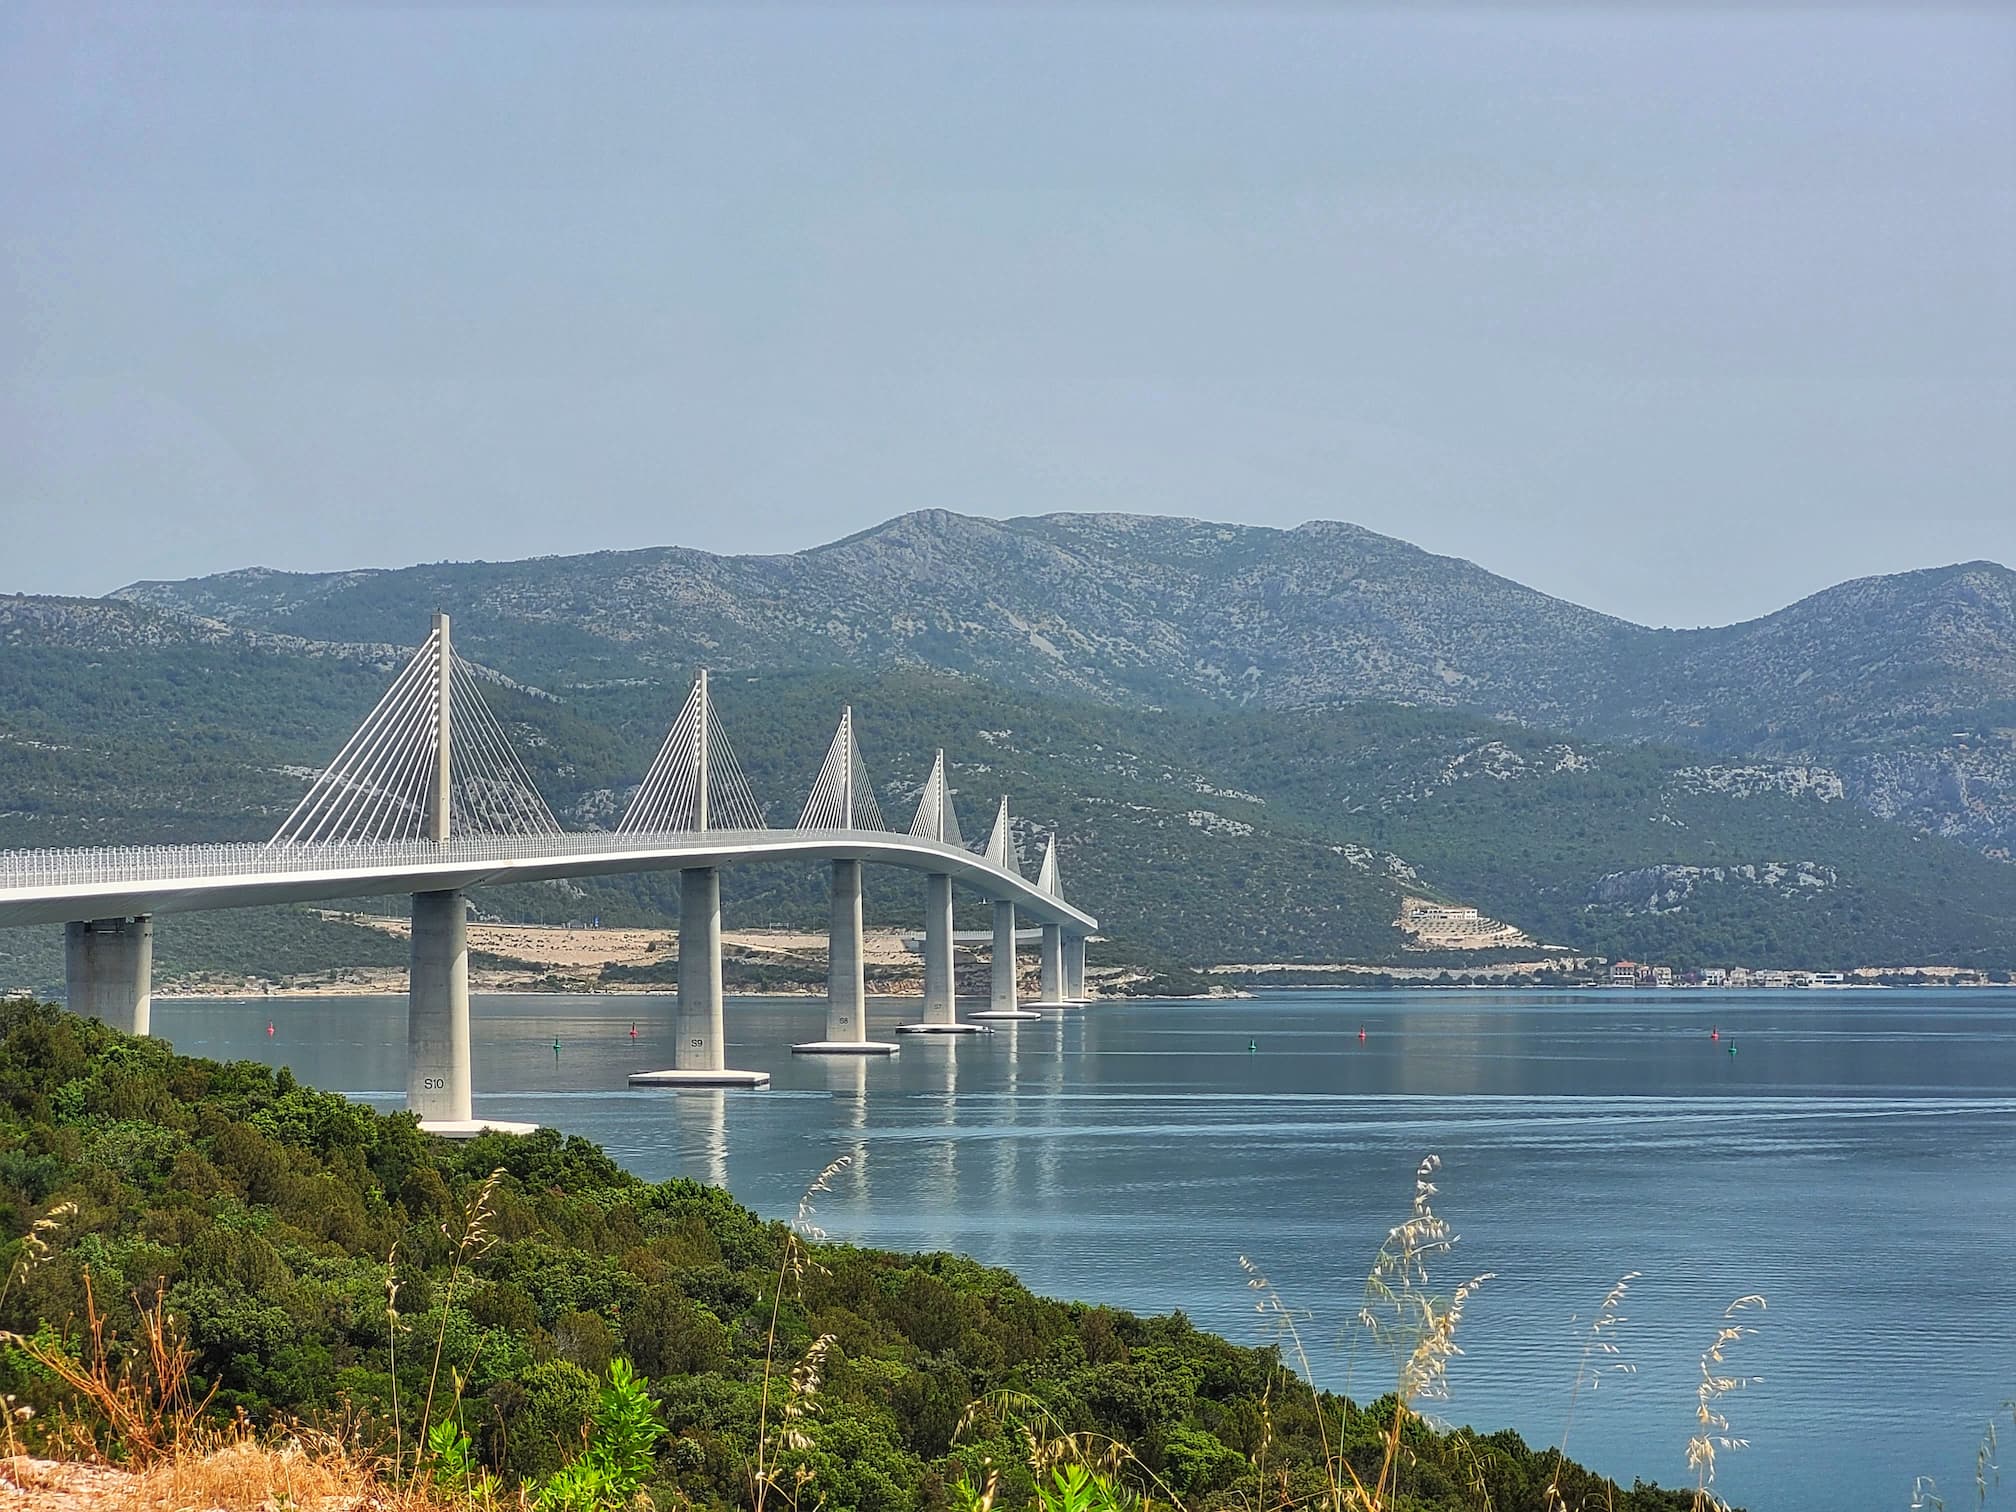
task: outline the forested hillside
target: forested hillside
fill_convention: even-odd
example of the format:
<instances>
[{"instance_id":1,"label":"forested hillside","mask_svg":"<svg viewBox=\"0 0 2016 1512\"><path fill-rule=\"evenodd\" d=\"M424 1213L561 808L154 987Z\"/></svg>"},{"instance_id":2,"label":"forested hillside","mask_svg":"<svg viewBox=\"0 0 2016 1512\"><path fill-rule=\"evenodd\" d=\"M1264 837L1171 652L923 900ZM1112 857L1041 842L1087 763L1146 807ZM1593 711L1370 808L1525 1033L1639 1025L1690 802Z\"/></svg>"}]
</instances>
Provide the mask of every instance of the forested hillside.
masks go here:
<instances>
[{"instance_id":1,"label":"forested hillside","mask_svg":"<svg viewBox=\"0 0 2016 1512\"><path fill-rule=\"evenodd\" d=\"M1718 959L1801 966L1951 962L2005 967L2016 954L2016 869L1875 819L1846 800L1835 774L1806 764L1714 761L1667 747L1605 745L1443 711L1371 703L1300 710L1149 708L1042 696L968 676L900 668L717 675L720 716L773 823L794 823L842 703L849 703L886 813L905 823L936 746L945 747L963 822L976 839L1002 792L1012 796L1028 865L1053 825L1060 834L1066 891L1101 915L1115 957L1186 963L1413 959L1394 923L1404 894L1463 901L1564 947L1707 965ZM141 608L82 603L72 619L45 602L33 629L17 617L0 670L0 845L265 838L388 682L400 652L273 642L221 630L208 638L179 635ZM488 693L556 812L577 828L614 822L684 693L688 669L544 689L524 666L504 665ZM479 894L482 906L521 919L665 922L676 911L670 878L642 877ZM764 867L729 874L732 923L822 923L824 879L815 868ZM222 917L158 923L163 970L248 952ZM260 923L269 970L321 970L341 948L335 925L289 931ZM900 872L871 878L870 920L913 925L921 913L921 884ZM0 935L0 977L47 986L54 944ZM397 948L374 936L360 965Z\"/></svg>"}]
</instances>

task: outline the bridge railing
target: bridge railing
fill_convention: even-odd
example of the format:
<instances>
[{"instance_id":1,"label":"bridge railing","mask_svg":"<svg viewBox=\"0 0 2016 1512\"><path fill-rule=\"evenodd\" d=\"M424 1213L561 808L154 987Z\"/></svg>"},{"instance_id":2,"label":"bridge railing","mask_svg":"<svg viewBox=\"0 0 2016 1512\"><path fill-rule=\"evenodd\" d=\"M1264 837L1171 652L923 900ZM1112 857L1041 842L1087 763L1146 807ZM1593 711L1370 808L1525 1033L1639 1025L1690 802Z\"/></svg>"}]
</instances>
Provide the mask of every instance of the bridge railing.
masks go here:
<instances>
[{"instance_id":1,"label":"bridge railing","mask_svg":"<svg viewBox=\"0 0 2016 1512\"><path fill-rule=\"evenodd\" d=\"M982 859L963 847L877 830L712 830L657 833L580 832L530 837L464 836L445 841L345 842L282 845L258 842L14 850L0 851L0 891L208 880L263 875L361 871L394 872L480 863L556 859L573 856L651 852L675 848L724 849L790 839L887 840L975 860Z\"/></svg>"}]
</instances>

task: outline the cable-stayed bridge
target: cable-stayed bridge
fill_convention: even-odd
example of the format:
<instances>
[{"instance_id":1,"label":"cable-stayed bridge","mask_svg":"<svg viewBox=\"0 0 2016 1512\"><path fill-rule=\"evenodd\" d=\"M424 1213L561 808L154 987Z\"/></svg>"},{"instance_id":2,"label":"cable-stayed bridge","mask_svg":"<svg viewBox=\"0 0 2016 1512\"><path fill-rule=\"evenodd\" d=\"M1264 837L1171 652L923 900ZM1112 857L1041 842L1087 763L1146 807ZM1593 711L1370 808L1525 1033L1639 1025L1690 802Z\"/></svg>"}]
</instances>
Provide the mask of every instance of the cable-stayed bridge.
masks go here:
<instances>
[{"instance_id":1,"label":"cable-stayed bridge","mask_svg":"<svg viewBox=\"0 0 2016 1512\"><path fill-rule=\"evenodd\" d=\"M439 1133L478 1131L472 1108L466 893L479 886L657 870L681 873L675 1066L630 1077L641 1085L762 1086L768 1075L729 1068L725 1061L719 870L740 863L796 859L830 863L831 905L826 1038L793 1048L807 1053L888 1054L897 1046L867 1038L861 868L875 862L926 873L923 1018L903 1031L958 1034L978 1027L959 1017L953 981L952 903L955 883L993 902L993 966L989 1006L970 1019L1035 1017L1017 1001L1015 946L1017 914L1041 925L1041 1004L1068 1008L1084 1001L1084 944L1098 921L1063 898L1053 831L1033 883L1021 872L1006 796L979 851L965 845L939 750L907 830L886 823L846 709L795 825L773 828L732 750L701 672L622 819L612 831L566 832L556 820L481 693L482 675L453 652L447 615L436 615L431 634L268 843L0 851L0 926L63 924L69 1006L139 1035L149 1030L154 915L406 892L412 896L407 1106Z\"/></svg>"}]
</instances>

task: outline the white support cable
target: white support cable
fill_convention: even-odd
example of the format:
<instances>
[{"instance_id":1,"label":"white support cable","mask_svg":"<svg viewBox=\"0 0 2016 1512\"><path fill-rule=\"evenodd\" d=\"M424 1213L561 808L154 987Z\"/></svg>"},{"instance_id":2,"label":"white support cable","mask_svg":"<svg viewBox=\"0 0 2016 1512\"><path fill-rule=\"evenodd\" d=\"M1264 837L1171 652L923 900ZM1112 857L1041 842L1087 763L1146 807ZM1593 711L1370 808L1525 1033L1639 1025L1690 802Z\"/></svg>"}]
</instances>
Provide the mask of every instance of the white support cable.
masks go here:
<instances>
[{"instance_id":1,"label":"white support cable","mask_svg":"<svg viewBox=\"0 0 2016 1512\"><path fill-rule=\"evenodd\" d=\"M944 752L941 748L936 754L930 773L926 780L910 830L913 835L963 847L964 841L959 829L956 812L951 802Z\"/></svg>"},{"instance_id":2,"label":"white support cable","mask_svg":"<svg viewBox=\"0 0 2016 1512\"><path fill-rule=\"evenodd\" d=\"M319 775L276 833L272 843L283 844L318 832L326 821L330 805L348 794L348 765L363 751L373 747L384 727L389 707L402 702L413 665L409 663L346 743L335 761Z\"/></svg>"},{"instance_id":3,"label":"white support cable","mask_svg":"<svg viewBox=\"0 0 2016 1512\"><path fill-rule=\"evenodd\" d=\"M404 838L409 833L416 838L424 827L428 787L434 767L435 753L433 741L414 741L403 775L391 790L379 821L367 839Z\"/></svg>"},{"instance_id":4,"label":"white support cable","mask_svg":"<svg viewBox=\"0 0 2016 1512\"><path fill-rule=\"evenodd\" d=\"M450 777L451 834L457 831L481 833L493 832L498 828L492 808L499 779L499 767L489 732L474 709L465 709L460 667L451 661L450 669L451 727L455 735L453 755L456 759Z\"/></svg>"},{"instance_id":5,"label":"white support cable","mask_svg":"<svg viewBox=\"0 0 2016 1512\"><path fill-rule=\"evenodd\" d=\"M505 799L511 823L543 833L560 829L539 790L530 770L482 692L482 687L466 662L458 657L455 668L462 673L462 686L487 741L498 782L498 795Z\"/></svg>"},{"instance_id":6,"label":"white support cable","mask_svg":"<svg viewBox=\"0 0 2016 1512\"><path fill-rule=\"evenodd\" d=\"M748 830L765 828L764 814L721 723L710 709L711 733L710 750L722 759L721 805L730 819L732 828Z\"/></svg>"},{"instance_id":7,"label":"white support cable","mask_svg":"<svg viewBox=\"0 0 2016 1512\"><path fill-rule=\"evenodd\" d=\"M368 792L368 801L354 801L341 812L330 815L326 833L355 841L370 841L388 837L405 838L408 827L404 821L411 801L406 795L417 775L426 772L433 764L435 739L432 733L433 691L423 685L401 717L398 733L388 742L370 773L357 783L360 797Z\"/></svg>"},{"instance_id":8,"label":"white support cable","mask_svg":"<svg viewBox=\"0 0 2016 1512\"><path fill-rule=\"evenodd\" d=\"M853 827L839 811L844 800L843 774L855 757L848 718L843 714L811 789L797 829L832 830Z\"/></svg>"},{"instance_id":9,"label":"white support cable","mask_svg":"<svg viewBox=\"0 0 2016 1512\"><path fill-rule=\"evenodd\" d=\"M558 834L560 828L494 712L490 708L466 663L457 657L453 659L452 689L459 696L453 711L456 727L464 731L474 726L491 782L495 785L489 797L489 827L496 833ZM473 805L477 794L472 793L469 798Z\"/></svg>"},{"instance_id":10,"label":"white support cable","mask_svg":"<svg viewBox=\"0 0 2016 1512\"><path fill-rule=\"evenodd\" d=\"M426 658L432 636L402 671L301 801L277 834L276 839L287 834L304 815L312 816L327 803L331 789L324 784L341 781L351 762L375 740L389 709L403 701L406 685Z\"/></svg>"},{"instance_id":11,"label":"white support cable","mask_svg":"<svg viewBox=\"0 0 2016 1512\"><path fill-rule=\"evenodd\" d=\"M396 718L388 724L386 736L367 770L355 777L353 800L328 818L326 835L343 840L373 839L378 833L398 833L403 810L394 796L400 786L401 763L409 773L416 766L423 769L432 764L438 738L436 693L431 675L417 678Z\"/></svg>"},{"instance_id":12,"label":"white support cable","mask_svg":"<svg viewBox=\"0 0 2016 1512\"><path fill-rule=\"evenodd\" d=\"M517 784L506 739L473 689L473 681L457 661L451 676L453 725L461 735L458 753L468 755L467 772L457 771L451 791L459 811L458 822L477 832L513 832L518 826Z\"/></svg>"},{"instance_id":13,"label":"white support cable","mask_svg":"<svg viewBox=\"0 0 2016 1512\"><path fill-rule=\"evenodd\" d=\"M1008 795L1002 795L995 819L982 852L983 858L1004 871L1012 871L1019 875L1020 867L1019 852L1011 820Z\"/></svg>"},{"instance_id":14,"label":"white support cable","mask_svg":"<svg viewBox=\"0 0 2016 1512\"><path fill-rule=\"evenodd\" d=\"M425 663L432 650L423 650L402 701L388 712L371 745L348 766L336 772L337 780L349 788L347 795L332 802L322 813L315 833L323 839L346 840L361 838L375 827L370 819L382 801L388 779L415 748L431 753L434 745L434 693Z\"/></svg>"},{"instance_id":15,"label":"white support cable","mask_svg":"<svg viewBox=\"0 0 2016 1512\"><path fill-rule=\"evenodd\" d=\"M377 774L389 753L413 737L409 725L421 711L428 682L425 671L433 640L431 636L306 796L270 843L289 844L349 837L354 815L367 807L379 791Z\"/></svg>"},{"instance_id":16,"label":"white support cable","mask_svg":"<svg viewBox=\"0 0 2016 1512\"><path fill-rule=\"evenodd\" d=\"M651 776L619 829L666 832L691 828L697 755L695 743L697 684L668 734L665 746Z\"/></svg>"},{"instance_id":17,"label":"white support cable","mask_svg":"<svg viewBox=\"0 0 2016 1512\"><path fill-rule=\"evenodd\" d=\"M445 690L436 675L441 644L438 631L430 634L269 843L281 847L402 841L419 838L426 827L432 764L438 757L443 714L458 728L456 777L451 786L451 802L467 826L477 833L557 835L560 829L466 661L452 656Z\"/></svg>"},{"instance_id":18,"label":"white support cable","mask_svg":"<svg viewBox=\"0 0 2016 1512\"><path fill-rule=\"evenodd\" d=\"M882 831L889 828L874 792L873 782L857 741L852 744L852 768L853 780L851 788L853 811L848 817L847 828Z\"/></svg>"},{"instance_id":19,"label":"white support cable","mask_svg":"<svg viewBox=\"0 0 2016 1512\"><path fill-rule=\"evenodd\" d=\"M658 755L617 828L619 832L664 829L663 815L674 811L683 800L681 777L686 765L681 756L689 735L691 696L671 726Z\"/></svg>"},{"instance_id":20,"label":"white support cable","mask_svg":"<svg viewBox=\"0 0 2016 1512\"><path fill-rule=\"evenodd\" d=\"M618 833L647 832L671 832L691 828L694 812L688 808L693 788L692 777L697 761L697 727L700 684L696 678L642 784L616 828Z\"/></svg>"}]
</instances>

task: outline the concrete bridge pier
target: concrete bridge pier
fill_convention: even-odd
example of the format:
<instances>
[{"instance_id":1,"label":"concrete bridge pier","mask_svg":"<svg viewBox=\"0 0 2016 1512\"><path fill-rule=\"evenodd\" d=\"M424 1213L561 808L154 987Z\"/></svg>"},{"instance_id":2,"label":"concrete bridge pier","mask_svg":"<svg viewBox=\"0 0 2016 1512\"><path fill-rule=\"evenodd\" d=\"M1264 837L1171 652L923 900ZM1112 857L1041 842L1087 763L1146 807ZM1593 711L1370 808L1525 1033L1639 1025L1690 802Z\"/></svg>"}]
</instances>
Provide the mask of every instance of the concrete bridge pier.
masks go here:
<instances>
[{"instance_id":1,"label":"concrete bridge pier","mask_svg":"<svg viewBox=\"0 0 2016 1512\"><path fill-rule=\"evenodd\" d=\"M151 1003L152 917L144 915L65 923L66 1004L71 1012L93 1018L125 1033L144 1036L150 1033Z\"/></svg>"},{"instance_id":2,"label":"concrete bridge pier","mask_svg":"<svg viewBox=\"0 0 2016 1512\"><path fill-rule=\"evenodd\" d=\"M1041 929L1040 978L1040 1000L1035 1006L1045 1008L1058 1008L1074 1006L1066 989L1065 950L1062 926L1046 922Z\"/></svg>"},{"instance_id":3,"label":"concrete bridge pier","mask_svg":"<svg viewBox=\"0 0 2016 1512\"><path fill-rule=\"evenodd\" d=\"M475 1118L473 1114L466 894L452 890L413 894L409 968L407 1109L419 1115L422 1131L464 1139L489 1130L517 1133L532 1133L536 1125Z\"/></svg>"},{"instance_id":4,"label":"concrete bridge pier","mask_svg":"<svg viewBox=\"0 0 2016 1512\"><path fill-rule=\"evenodd\" d=\"M715 867L682 869L677 998L674 1013L676 1044L674 1069L632 1073L627 1079L631 1086L720 1087L756 1088L769 1086L770 1073L726 1069L719 871Z\"/></svg>"},{"instance_id":5,"label":"concrete bridge pier","mask_svg":"<svg viewBox=\"0 0 2016 1512\"><path fill-rule=\"evenodd\" d=\"M993 905L993 933L991 951L990 1003L988 1009L971 1015L975 1020L1032 1020L1041 1018L1040 1014L1020 1007L1017 1000L1017 976L1015 908L1012 900L996 899Z\"/></svg>"},{"instance_id":6,"label":"concrete bridge pier","mask_svg":"<svg viewBox=\"0 0 2016 1512\"><path fill-rule=\"evenodd\" d=\"M1087 941L1085 936L1066 934L1063 940L1064 993L1067 1000L1079 1004L1089 1001L1085 985L1085 969Z\"/></svg>"},{"instance_id":7,"label":"concrete bridge pier","mask_svg":"<svg viewBox=\"0 0 2016 1512\"><path fill-rule=\"evenodd\" d=\"M855 860L837 860L832 863L826 1037L822 1040L792 1046L794 1053L823 1053L884 1056L898 1052L897 1044L868 1040L863 936L862 863Z\"/></svg>"},{"instance_id":8,"label":"concrete bridge pier","mask_svg":"<svg viewBox=\"0 0 2016 1512\"><path fill-rule=\"evenodd\" d=\"M957 1017L954 972L953 913L952 878L947 874L928 874L924 953L924 1013L922 1021L898 1026L898 1032L948 1034L983 1032L980 1025L961 1022Z\"/></svg>"}]
</instances>

